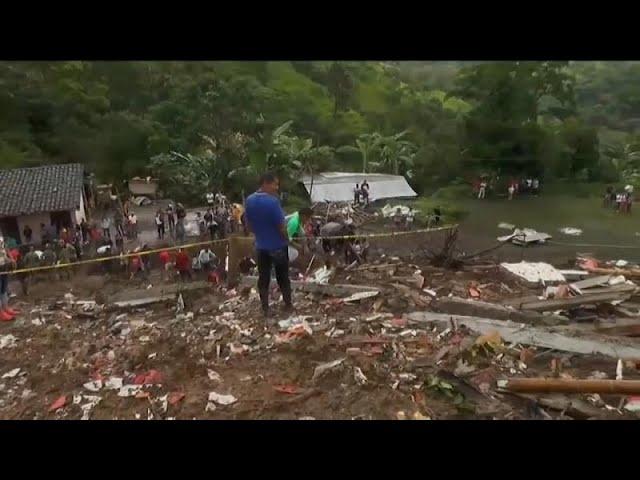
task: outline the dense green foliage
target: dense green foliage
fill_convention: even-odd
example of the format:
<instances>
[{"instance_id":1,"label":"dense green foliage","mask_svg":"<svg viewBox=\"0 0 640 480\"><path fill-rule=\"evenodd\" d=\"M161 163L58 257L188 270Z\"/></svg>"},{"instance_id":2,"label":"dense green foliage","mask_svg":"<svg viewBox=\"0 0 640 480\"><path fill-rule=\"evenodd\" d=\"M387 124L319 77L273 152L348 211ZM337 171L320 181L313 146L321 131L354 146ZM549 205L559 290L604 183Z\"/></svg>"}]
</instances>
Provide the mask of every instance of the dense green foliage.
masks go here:
<instances>
[{"instance_id":1,"label":"dense green foliage","mask_svg":"<svg viewBox=\"0 0 640 480\"><path fill-rule=\"evenodd\" d=\"M418 191L469 181L483 173L503 175L539 175L546 181L565 179L588 181L634 181L640 168L640 138L635 133L640 123L640 64L633 62L154 62L75 62L0 62L0 169L57 162L82 162L103 181L119 181L134 175L158 175L167 194L183 199L218 187L236 195L253 187L256 174L268 168L278 171L291 185L302 175L330 169L403 173Z\"/></svg>"}]
</instances>

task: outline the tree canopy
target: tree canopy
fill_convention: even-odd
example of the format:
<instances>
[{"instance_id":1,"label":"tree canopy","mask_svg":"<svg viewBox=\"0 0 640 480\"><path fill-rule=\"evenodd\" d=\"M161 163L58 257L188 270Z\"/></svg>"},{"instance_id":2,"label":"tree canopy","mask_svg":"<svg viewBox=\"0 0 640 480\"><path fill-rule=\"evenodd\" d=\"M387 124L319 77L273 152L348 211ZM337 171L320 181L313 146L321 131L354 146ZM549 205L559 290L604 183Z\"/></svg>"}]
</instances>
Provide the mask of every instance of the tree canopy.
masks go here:
<instances>
[{"instance_id":1,"label":"tree canopy","mask_svg":"<svg viewBox=\"0 0 640 480\"><path fill-rule=\"evenodd\" d=\"M253 177L266 168L278 171L291 184L302 174L328 169L406 174L417 191L485 173L540 175L546 179L567 178L618 180L639 169L637 130L640 123L640 62L158 62L152 61L106 62L69 61L65 62L0 62L0 168L69 162L82 162L103 181L119 181L134 175L159 175L164 189L179 198L207 188L225 188L233 194L252 187Z\"/></svg>"}]
</instances>

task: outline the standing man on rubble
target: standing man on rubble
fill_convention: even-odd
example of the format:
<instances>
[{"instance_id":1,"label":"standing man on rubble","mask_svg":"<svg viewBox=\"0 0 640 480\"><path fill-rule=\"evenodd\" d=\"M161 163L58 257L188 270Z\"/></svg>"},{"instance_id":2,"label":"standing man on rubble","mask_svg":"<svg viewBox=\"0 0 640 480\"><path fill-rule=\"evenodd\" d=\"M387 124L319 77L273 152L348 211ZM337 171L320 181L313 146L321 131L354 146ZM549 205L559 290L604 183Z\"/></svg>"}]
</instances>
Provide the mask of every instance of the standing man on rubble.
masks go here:
<instances>
[{"instance_id":1,"label":"standing man on rubble","mask_svg":"<svg viewBox=\"0 0 640 480\"><path fill-rule=\"evenodd\" d=\"M259 275L258 282L258 288L264 317L269 317L269 288L272 265L275 270L276 279L283 297L286 310L293 310L292 301L291 286L289 277L288 238L285 217L278 197L279 185L279 180L273 173L265 173L260 178L260 188L246 199L246 217L248 229L254 233L256 239L257 261Z\"/></svg>"}]
</instances>

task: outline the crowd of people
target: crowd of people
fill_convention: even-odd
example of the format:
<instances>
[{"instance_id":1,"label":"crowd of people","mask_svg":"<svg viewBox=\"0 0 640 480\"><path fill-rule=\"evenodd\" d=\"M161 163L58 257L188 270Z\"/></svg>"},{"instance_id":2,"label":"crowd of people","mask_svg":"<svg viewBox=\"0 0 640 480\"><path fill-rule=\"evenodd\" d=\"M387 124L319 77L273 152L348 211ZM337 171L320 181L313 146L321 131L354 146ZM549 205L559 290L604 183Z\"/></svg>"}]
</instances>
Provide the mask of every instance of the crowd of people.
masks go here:
<instances>
[{"instance_id":1,"label":"crowd of people","mask_svg":"<svg viewBox=\"0 0 640 480\"><path fill-rule=\"evenodd\" d=\"M631 210L634 198L633 197L633 192L634 190L632 185L626 185L623 191L616 192L612 186L608 186L604 195L603 202L603 206L606 208L612 208L615 212L623 214L631 214Z\"/></svg>"},{"instance_id":2,"label":"crowd of people","mask_svg":"<svg viewBox=\"0 0 640 480\"><path fill-rule=\"evenodd\" d=\"M527 194L536 196L540 193L541 187L541 181L536 177L528 177L519 179L511 178L506 185L506 192L508 200L513 200L517 195ZM500 184L499 176L494 179L490 179L486 177L482 177L473 183L473 187L474 195L479 199L486 199L487 193L496 190L496 186Z\"/></svg>"}]
</instances>

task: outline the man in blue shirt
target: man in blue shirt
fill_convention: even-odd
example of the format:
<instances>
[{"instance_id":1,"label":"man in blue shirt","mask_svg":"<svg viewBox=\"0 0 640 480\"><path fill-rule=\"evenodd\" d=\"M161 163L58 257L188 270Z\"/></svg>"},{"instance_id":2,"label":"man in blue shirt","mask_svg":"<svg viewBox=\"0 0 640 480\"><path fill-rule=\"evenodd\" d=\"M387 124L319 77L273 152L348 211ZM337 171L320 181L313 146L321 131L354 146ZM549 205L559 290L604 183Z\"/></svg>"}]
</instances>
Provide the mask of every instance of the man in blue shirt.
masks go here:
<instances>
[{"instance_id":1,"label":"man in blue shirt","mask_svg":"<svg viewBox=\"0 0 640 480\"><path fill-rule=\"evenodd\" d=\"M258 287L263 312L266 318L269 314L269 288L272 265L275 269L276 279L283 297L286 310L292 310L291 287L289 276L288 240L285 217L278 196L279 180L273 173L264 173L260 179L260 188L246 199L245 206L245 216L248 229L256 236L257 264L259 274Z\"/></svg>"}]
</instances>

